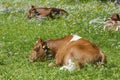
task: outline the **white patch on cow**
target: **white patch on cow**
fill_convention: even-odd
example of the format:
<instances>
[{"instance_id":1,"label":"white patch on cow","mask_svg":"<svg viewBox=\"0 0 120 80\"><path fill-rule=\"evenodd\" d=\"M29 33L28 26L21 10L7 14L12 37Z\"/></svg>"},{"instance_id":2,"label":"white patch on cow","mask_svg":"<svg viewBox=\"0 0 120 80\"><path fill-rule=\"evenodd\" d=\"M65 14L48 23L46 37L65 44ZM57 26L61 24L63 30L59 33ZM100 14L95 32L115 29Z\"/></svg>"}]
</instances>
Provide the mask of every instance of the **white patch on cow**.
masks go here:
<instances>
[{"instance_id":1,"label":"white patch on cow","mask_svg":"<svg viewBox=\"0 0 120 80\"><path fill-rule=\"evenodd\" d=\"M116 31L118 31L120 27L120 26L117 26L115 30Z\"/></svg>"},{"instance_id":2,"label":"white patch on cow","mask_svg":"<svg viewBox=\"0 0 120 80\"><path fill-rule=\"evenodd\" d=\"M75 63L71 61L73 60L69 59L68 61L68 65L63 66L59 69L62 70L67 70L71 72L71 71L75 70Z\"/></svg>"},{"instance_id":3,"label":"white patch on cow","mask_svg":"<svg viewBox=\"0 0 120 80\"><path fill-rule=\"evenodd\" d=\"M73 38L69 41L71 42L72 41L76 41L80 39L81 38L83 38L77 35L73 35Z\"/></svg>"}]
</instances>

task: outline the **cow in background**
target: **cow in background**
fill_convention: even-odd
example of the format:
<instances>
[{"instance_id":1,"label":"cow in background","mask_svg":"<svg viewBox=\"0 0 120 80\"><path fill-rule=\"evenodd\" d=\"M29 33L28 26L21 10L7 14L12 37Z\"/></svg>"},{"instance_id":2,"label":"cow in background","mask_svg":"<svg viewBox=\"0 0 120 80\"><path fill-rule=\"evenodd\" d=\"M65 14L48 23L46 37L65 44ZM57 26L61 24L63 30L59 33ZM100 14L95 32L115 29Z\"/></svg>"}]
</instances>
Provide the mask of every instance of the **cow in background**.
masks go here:
<instances>
[{"instance_id":1,"label":"cow in background","mask_svg":"<svg viewBox=\"0 0 120 80\"><path fill-rule=\"evenodd\" d=\"M42 7L36 8L35 6L31 6L31 7L28 12L26 16L28 17L26 18L30 18L28 19L35 17L41 19L47 18L48 17L52 19L54 19L61 16L67 16L68 15L67 11L63 10L65 9L53 8Z\"/></svg>"},{"instance_id":2,"label":"cow in background","mask_svg":"<svg viewBox=\"0 0 120 80\"><path fill-rule=\"evenodd\" d=\"M104 30L106 30L110 29L115 28L115 31L118 31L120 27L120 18L118 14L117 13L113 13L111 17L106 19L105 18L105 23Z\"/></svg>"}]
</instances>

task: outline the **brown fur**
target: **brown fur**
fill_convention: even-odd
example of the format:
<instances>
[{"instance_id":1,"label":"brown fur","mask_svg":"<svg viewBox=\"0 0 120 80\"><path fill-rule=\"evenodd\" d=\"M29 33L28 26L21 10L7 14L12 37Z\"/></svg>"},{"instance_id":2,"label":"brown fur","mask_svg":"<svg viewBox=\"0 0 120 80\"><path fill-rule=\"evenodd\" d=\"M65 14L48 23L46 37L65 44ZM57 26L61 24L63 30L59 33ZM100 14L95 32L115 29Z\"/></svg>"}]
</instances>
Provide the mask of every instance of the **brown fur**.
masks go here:
<instances>
[{"instance_id":1,"label":"brown fur","mask_svg":"<svg viewBox=\"0 0 120 80\"><path fill-rule=\"evenodd\" d=\"M66 45L67 42L71 40L70 39L73 37L70 35L68 36L66 36L62 38L58 39L48 39L50 40L46 41L46 45L53 53L53 55L55 55L60 47L63 45Z\"/></svg>"},{"instance_id":2,"label":"brown fur","mask_svg":"<svg viewBox=\"0 0 120 80\"><path fill-rule=\"evenodd\" d=\"M52 18L53 19L61 15L67 16L66 15L68 14L65 10L57 8L49 8L43 7L35 8L34 6L31 6L30 10L29 8L29 11L26 16L28 17L26 18L31 18L36 17L42 19L48 17Z\"/></svg>"},{"instance_id":3,"label":"brown fur","mask_svg":"<svg viewBox=\"0 0 120 80\"><path fill-rule=\"evenodd\" d=\"M79 39L81 40L71 42L66 45L61 46L57 52L56 55L55 59L56 57L56 65L63 65L63 66L68 64L68 60L71 59L73 60L71 61L77 61L77 64L81 66L79 67L81 67L85 66L83 65L87 63L91 63L95 64L100 62L100 64L104 64L106 63L106 59L105 55L101 52L97 46L89 41L82 38L83 39Z\"/></svg>"},{"instance_id":4,"label":"brown fur","mask_svg":"<svg viewBox=\"0 0 120 80\"><path fill-rule=\"evenodd\" d=\"M42 58L41 53L42 55L45 54L45 48L47 45L47 49L48 48L55 53L55 65L61 66L59 65L65 66L63 65L68 65L68 60L70 59L74 62L75 62L76 65L79 65L79 67L83 67L84 65L84 64L88 63L97 64L97 63L104 64L107 62L106 59L106 57L96 45L87 40L82 38L76 41L70 41L73 37L74 36L70 35L59 39L53 40L52 39L47 41L46 44L41 40L37 42L37 45L36 44L35 47L33 47L36 49L36 45L37 46L40 46L37 52L39 53L37 53L40 59L41 56ZM30 56L32 55L33 55L32 59L37 56L34 56L33 54L36 54L36 53L36 52L33 52ZM36 58L34 59L36 60L38 59ZM41 46L42 44L42 48ZM34 49L33 50L34 51L35 51ZM42 51L39 51L40 50ZM30 59L31 61L31 58Z\"/></svg>"}]
</instances>

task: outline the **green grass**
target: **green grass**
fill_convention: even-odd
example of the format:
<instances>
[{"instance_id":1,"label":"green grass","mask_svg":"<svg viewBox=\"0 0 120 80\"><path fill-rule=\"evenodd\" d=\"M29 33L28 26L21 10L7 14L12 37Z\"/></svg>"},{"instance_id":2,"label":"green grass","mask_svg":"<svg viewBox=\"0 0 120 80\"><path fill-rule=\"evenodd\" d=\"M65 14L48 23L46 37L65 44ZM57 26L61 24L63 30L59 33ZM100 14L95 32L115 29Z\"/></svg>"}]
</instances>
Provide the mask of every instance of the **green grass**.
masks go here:
<instances>
[{"instance_id":1,"label":"green grass","mask_svg":"<svg viewBox=\"0 0 120 80\"><path fill-rule=\"evenodd\" d=\"M90 2L82 1L77 2L70 0L43 0L45 1L39 0L28 0L30 1L21 0L21 2L17 0L1 0L0 2L0 80L119 80L120 78L120 31L117 32L113 31L103 31L103 24L89 24L89 21L99 17L100 19L104 19L106 17L110 17L112 13L117 12L115 13L120 13L119 8L118 6L115 6L109 2L103 3L97 1L91 0L88 1ZM28 61L28 57L32 49L35 42L39 37L45 40L49 39L50 38L57 39L70 34L76 34L89 40L93 42L98 45L107 56L107 67L95 67L90 65L86 65L84 69L80 70L76 70L70 73L71 72L65 71L61 71L60 72L59 67L48 67L48 64L53 60L49 60L44 62L39 62L31 63ZM30 20L25 18L26 13L30 6L30 5L43 6L48 6L48 7L52 6L60 8L64 8L69 14L70 15L66 18L55 19L55 20L48 19L40 21L41 20L32 19Z\"/></svg>"}]
</instances>

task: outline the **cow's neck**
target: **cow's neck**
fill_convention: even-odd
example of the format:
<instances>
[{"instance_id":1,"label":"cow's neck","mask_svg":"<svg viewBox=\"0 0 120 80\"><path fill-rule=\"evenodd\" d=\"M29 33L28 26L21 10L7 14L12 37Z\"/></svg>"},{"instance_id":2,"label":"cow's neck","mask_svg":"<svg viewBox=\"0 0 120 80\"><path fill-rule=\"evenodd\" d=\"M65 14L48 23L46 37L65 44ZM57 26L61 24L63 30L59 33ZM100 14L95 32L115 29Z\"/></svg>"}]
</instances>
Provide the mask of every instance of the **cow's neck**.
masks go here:
<instances>
[{"instance_id":1,"label":"cow's neck","mask_svg":"<svg viewBox=\"0 0 120 80\"><path fill-rule=\"evenodd\" d=\"M55 54L56 53L59 47L66 44L67 43L71 40L72 36L68 36L60 39L53 40L49 40L47 41L47 45L51 51L52 50Z\"/></svg>"}]
</instances>

